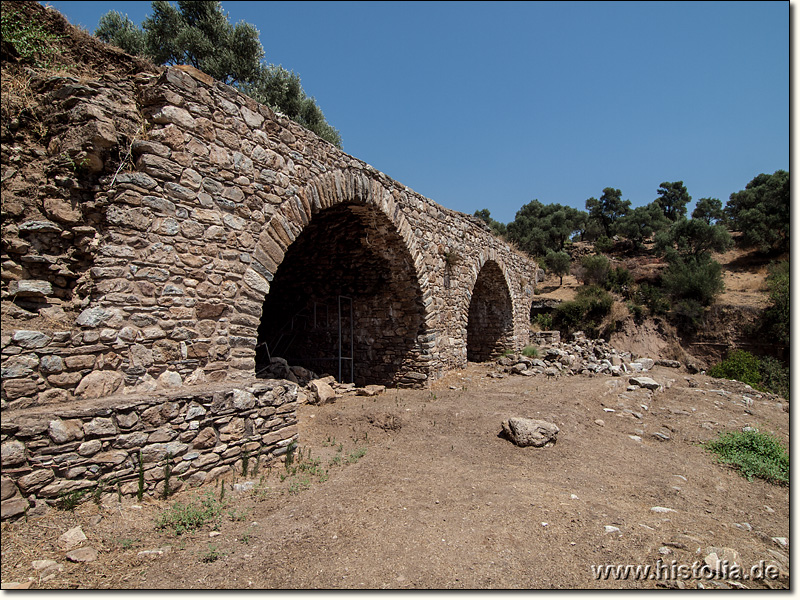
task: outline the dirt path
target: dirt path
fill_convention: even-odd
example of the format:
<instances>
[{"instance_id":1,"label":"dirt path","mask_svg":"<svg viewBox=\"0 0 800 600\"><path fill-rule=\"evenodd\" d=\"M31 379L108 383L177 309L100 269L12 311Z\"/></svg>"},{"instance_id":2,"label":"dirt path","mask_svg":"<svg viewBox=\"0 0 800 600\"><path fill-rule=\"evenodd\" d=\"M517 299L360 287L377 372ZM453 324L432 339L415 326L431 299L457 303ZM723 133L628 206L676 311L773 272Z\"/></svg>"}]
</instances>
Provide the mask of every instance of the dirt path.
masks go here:
<instances>
[{"instance_id":1,"label":"dirt path","mask_svg":"<svg viewBox=\"0 0 800 600\"><path fill-rule=\"evenodd\" d=\"M183 491L169 501L148 501L135 508L110 496L102 508L88 502L72 513L52 511L40 519L3 527L3 582L34 580L33 587L176 588L651 588L662 582L594 579L591 566L605 564L687 564L703 560L708 546L735 548L747 568L763 559L777 564L788 551L770 538L789 536L789 489L747 479L716 463L700 444L722 431L750 425L775 432L788 444L789 416L776 399L760 398L740 384L694 375L698 387L689 387L686 373L657 366L649 375L670 389L628 392L622 378L573 376L550 381L542 377L489 378L490 366L473 364L465 371L452 373L429 391L388 391L374 398L346 397L327 405L300 408L302 458L319 459L328 476L302 472L287 478L282 464L252 479L258 489L237 493L225 488L229 508L213 538L210 525L181 536L155 528L152 520L176 500L188 501L202 492ZM502 420L512 416L538 417L558 424L558 443L548 448L519 448L499 436ZM100 555L95 562L77 564L66 561L56 538L78 523ZM50 557L64 566L52 579L40 583L31 562ZM165 554L138 555L169 546ZM670 437L666 442L652 436L658 431ZM744 581L745 587L766 587L761 583ZM727 585L701 580L706 588ZM788 586L785 576L771 587ZM675 512L652 512L659 505ZM697 579L680 584L695 588Z\"/></svg>"}]
</instances>

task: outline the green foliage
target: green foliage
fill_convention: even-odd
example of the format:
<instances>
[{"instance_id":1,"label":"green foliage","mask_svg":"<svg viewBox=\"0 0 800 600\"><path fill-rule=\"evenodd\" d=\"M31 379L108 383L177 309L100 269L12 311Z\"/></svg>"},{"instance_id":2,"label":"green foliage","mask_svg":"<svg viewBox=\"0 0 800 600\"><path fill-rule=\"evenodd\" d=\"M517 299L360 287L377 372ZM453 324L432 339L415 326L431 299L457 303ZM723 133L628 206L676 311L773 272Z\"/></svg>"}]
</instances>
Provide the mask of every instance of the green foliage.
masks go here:
<instances>
[{"instance_id":1,"label":"green foliage","mask_svg":"<svg viewBox=\"0 0 800 600\"><path fill-rule=\"evenodd\" d=\"M284 456L284 466L286 471L289 472L294 461L294 453L297 447L297 442L293 441L287 446L287 450Z\"/></svg>"},{"instance_id":2,"label":"green foliage","mask_svg":"<svg viewBox=\"0 0 800 600\"><path fill-rule=\"evenodd\" d=\"M744 246L758 248L761 252L777 251L781 252L789 250L790 196L790 178L788 172L780 170L771 175L760 174L748 183L746 189L732 194L725 208L725 213L733 230L742 232L742 242Z\"/></svg>"},{"instance_id":3,"label":"green foliage","mask_svg":"<svg viewBox=\"0 0 800 600\"><path fill-rule=\"evenodd\" d=\"M537 358L539 354L537 346L530 345L526 345L522 351L522 355L529 358Z\"/></svg>"},{"instance_id":4,"label":"green foliage","mask_svg":"<svg viewBox=\"0 0 800 600\"><path fill-rule=\"evenodd\" d=\"M718 224L724 224L725 220L725 216L722 204L720 200L715 198L700 198L697 202L691 216L693 220L697 219L705 222L710 225Z\"/></svg>"},{"instance_id":5,"label":"green foliage","mask_svg":"<svg viewBox=\"0 0 800 600\"><path fill-rule=\"evenodd\" d=\"M631 302L628 302L627 306L636 324L641 324L644 320L645 315L644 312L644 308L642 305Z\"/></svg>"},{"instance_id":6,"label":"green foliage","mask_svg":"<svg viewBox=\"0 0 800 600\"><path fill-rule=\"evenodd\" d=\"M216 499L212 491L208 490L199 501L195 500L187 503L176 502L168 509L162 512L156 519L156 529L171 529L176 536L188 532L192 532L208 523L214 523L218 525L221 516L226 507L225 503Z\"/></svg>"},{"instance_id":7,"label":"green foliage","mask_svg":"<svg viewBox=\"0 0 800 600\"><path fill-rule=\"evenodd\" d=\"M606 284L610 268L610 263L609 259L601 254L583 257L579 271L578 276L583 283L588 285L595 284L603 286Z\"/></svg>"},{"instance_id":8,"label":"green foliage","mask_svg":"<svg viewBox=\"0 0 800 600\"><path fill-rule=\"evenodd\" d=\"M669 300L665 297L662 291L659 287L653 286L647 283L642 283L632 295L634 302L645 305L653 316L666 315L670 308Z\"/></svg>"},{"instance_id":9,"label":"green foliage","mask_svg":"<svg viewBox=\"0 0 800 600\"><path fill-rule=\"evenodd\" d=\"M551 331L553 327L553 317L552 313L541 313L536 315L535 316L533 322L537 324L542 331Z\"/></svg>"},{"instance_id":10,"label":"green foliage","mask_svg":"<svg viewBox=\"0 0 800 600\"><path fill-rule=\"evenodd\" d=\"M705 310L704 306L697 300L689 298L683 298L677 300L672 308L672 314L673 322L686 330L695 331L701 327Z\"/></svg>"},{"instance_id":11,"label":"green foliage","mask_svg":"<svg viewBox=\"0 0 800 600\"><path fill-rule=\"evenodd\" d=\"M767 282L771 304L764 312L762 316L762 321L767 334L771 336L778 343L788 346L790 339L790 270L788 261L781 261L770 266Z\"/></svg>"},{"instance_id":12,"label":"green foliage","mask_svg":"<svg viewBox=\"0 0 800 600\"><path fill-rule=\"evenodd\" d=\"M707 371L708 376L737 380L747 384L757 390L770 392L778 394L787 399L789 398L789 369L780 361L772 357L758 357L748 352L741 350L735 350L730 352L727 358Z\"/></svg>"},{"instance_id":13,"label":"green foliage","mask_svg":"<svg viewBox=\"0 0 800 600\"><path fill-rule=\"evenodd\" d=\"M366 455L367 449L363 447L357 449L350 454L347 459L347 463L353 464L357 463L362 457Z\"/></svg>"},{"instance_id":14,"label":"green foliage","mask_svg":"<svg viewBox=\"0 0 800 600\"><path fill-rule=\"evenodd\" d=\"M789 485L789 456L788 452L779 439L772 434L754 431L722 433L718 439L707 443L706 448L717 455L720 462L732 465L750 482L754 476L779 485Z\"/></svg>"},{"instance_id":15,"label":"green foliage","mask_svg":"<svg viewBox=\"0 0 800 600\"><path fill-rule=\"evenodd\" d=\"M764 389L770 392L775 393L788 400L790 392L790 376L789 369L779 360L773 357L765 356L760 359L759 371L761 375L762 382L761 384Z\"/></svg>"},{"instance_id":16,"label":"green foliage","mask_svg":"<svg viewBox=\"0 0 800 600\"><path fill-rule=\"evenodd\" d=\"M581 287L577 292L575 300L561 303L553 312L552 323L554 327L567 334L579 330L584 330L592 337L598 337L600 322L609 314L614 301L610 294L599 286L595 285Z\"/></svg>"},{"instance_id":17,"label":"green foliage","mask_svg":"<svg viewBox=\"0 0 800 600\"><path fill-rule=\"evenodd\" d=\"M55 506L60 510L72 512L85 500L85 497L89 492L88 488L61 493L55 501Z\"/></svg>"},{"instance_id":18,"label":"green foliage","mask_svg":"<svg viewBox=\"0 0 800 600\"><path fill-rule=\"evenodd\" d=\"M685 217L687 213L687 204L691 201L691 197L688 192L682 181L675 182L663 182L657 191L658 197L653 203L660 208L664 216L670 221L675 222Z\"/></svg>"},{"instance_id":19,"label":"green foliage","mask_svg":"<svg viewBox=\"0 0 800 600\"><path fill-rule=\"evenodd\" d=\"M507 235L508 239L533 256L544 256L548 250L559 251L563 250L567 241L577 232L583 228L587 217L585 213L574 208L557 204L544 205L536 199L523 206L516 214L515 220L507 225Z\"/></svg>"},{"instance_id":20,"label":"green foliage","mask_svg":"<svg viewBox=\"0 0 800 600\"><path fill-rule=\"evenodd\" d=\"M107 42L114 44L130 53L146 57L157 64L189 64L223 82L234 86L257 101L267 105L315 133L323 139L341 148L342 144L340 133L328 123L313 97L308 97L303 89L298 75L280 66L263 63L264 51L256 27L243 21L232 26L219 1L193 0L179 0L176 6L164 0L155 0L152 4L152 14L143 21L141 29L136 27L128 17L112 11L102 16L94 35Z\"/></svg>"},{"instance_id":21,"label":"green foliage","mask_svg":"<svg viewBox=\"0 0 800 600\"><path fill-rule=\"evenodd\" d=\"M560 277L560 284L563 284L563 276L569 273L571 261L569 254L562 252L555 252L550 249L545 257L544 262L547 269L552 273Z\"/></svg>"},{"instance_id":22,"label":"green foliage","mask_svg":"<svg viewBox=\"0 0 800 600\"><path fill-rule=\"evenodd\" d=\"M112 10L101 17L94 35L105 42L116 46L129 54L141 56L147 55L147 37L145 31L138 28L128 16Z\"/></svg>"},{"instance_id":23,"label":"green foliage","mask_svg":"<svg viewBox=\"0 0 800 600\"><path fill-rule=\"evenodd\" d=\"M265 104L312 131L325 140L340 148L342 147L341 137L338 131L327 123L323 113L313 97L308 97L302 87L299 75L280 66L272 65L261 66L255 77L250 81L244 82L240 87L242 91L260 103Z\"/></svg>"},{"instance_id":24,"label":"green foliage","mask_svg":"<svg viewBox=\"0 0 800 600\"><path fill-rule=\"evenodd\" d=\"M669 218L665 216L660 206L655 202L644 206L636 207L618 220L616 226L616 230L617 234L632 241L637 248L641 247L644 241L655 233L668 227L670 223Z\"/></svg>"},{"instance_id":25,"label":"green foliage","mask_svg":"<svg viewBox=\"0 0 800 600\"><path fill-rule=\"evenodd\" d=\"M630 211L631 205L630 200L622 200L622 195L621 190L609 187L604 189L600 199L599 200L593 197L586 200L586 208L589 213L588 221L593 222L601 229L604 235L611 237L616 234L616 223Z\"/></svg>"},{"instance_id":26,"label":"green foliage","mask_svg":"<svg viewBox=\"0 0 800 600\"><path fill-rule=\"evenodd\" d=\"M47 31L41 23L27 19L14 10L8 9L4 5L0 16L0 30L3 42L12 44L21 60L30 64L37 68L49 68L58 52L54 43L63 38Z\"/></svg>"},{"instance_id":27,"label":"green foliage","mask_svg":"<svg viewBox=\"0 0 800 600\"><path fill-rule=\"evenodd\" d=\"M199 561L205 563L209 563L214 562L225 556L225 554L219 550L216 544L208 543L208 548L206 552L200 556Z\"/></svg>"},{"instance_id":28,"label":"green foliage","mask_svg":"<svg viewBox=\"0 0 800 600\"><path fill-rule=\"evenodd\" d=\"M750 353L742 350L735 350L730 352L727 358L707 371L707 375L713 377L737 380L747 384L758 390L761 384L760 362L758 358Z\"/></svg>"},{"instance_id":29,"label":"green foliage","mask_svg":"<svg viewBox=\"0 0 800 600\"><path fill-rule=\"evenodd\" d=\"M688 219L682 218L676 222L667 230L660 232L656 237L656 249L664 254L668 261L673 262L679 257L692 257L703 260L709 258L712 252L723 252L733 246L733 241L725 226L720 224L712 225L701 219Z\"/></svg>"},{"instance_id":30,"label":"green foliage","mask_svg":"<svg viewBox=\"0 0 800 600\"><path fill-rule=\"evenodd\" d=\"M242 21L234 26L229 21L228 15L223 12L220 2L207 0L178 0L177 7L164 0L155 0L152 4L152 15L145 19L142 25L146 39L146 53L156 64L189 64L227 84L239 84L253 80L258 74L264 54L263 48L259 40L259 33L255 27Z\"/></svg>"},{"instance_id":31,"label":"green foliage","mask_svg":"<svg viewBox=\"0 0 800 600\"><path fill-rule=\"evenodd\" d=\"M489 226L495 236L504 237L507 235L507 226L504 224L493 219L488 209L475 210L474 216L482 220Z\"/></svg>"},{"instance_id":32,"label":"green foliage","mask_svg":"<svg viewBox=\"0 0 800 600\"><path fill-rule=\"evenodd\" d=\"M662 274L662 287L666 294L675 301L684 299L693 300L704 306L709 306L724 288L721 265L710 259L699 259L690 257L685 259L681 258L674 260Z\"/></svg>"},{"instance_id":33,"label":"green foliage","mask_svg":"<svg viewBox=\"0 0 800 600\"><path fill-rule=\"evenodd\" d=\"M614 245L614 241L606 235L602 235L596 239L593 246L594 250L597 254L609 252L613 249Z\"/></svg>"},{"instance_id":34,"label":"green foliage","mask_svg":"<svg viewBox=\"0 0 800 600\"><path fill-rule=\"evenodd\" d=\"M611 291L622 295L627 298L632 294L634 283L634 279L629 270L621 266L609 269L605 285L605 287Z\"/></svg>"}]
</instances>

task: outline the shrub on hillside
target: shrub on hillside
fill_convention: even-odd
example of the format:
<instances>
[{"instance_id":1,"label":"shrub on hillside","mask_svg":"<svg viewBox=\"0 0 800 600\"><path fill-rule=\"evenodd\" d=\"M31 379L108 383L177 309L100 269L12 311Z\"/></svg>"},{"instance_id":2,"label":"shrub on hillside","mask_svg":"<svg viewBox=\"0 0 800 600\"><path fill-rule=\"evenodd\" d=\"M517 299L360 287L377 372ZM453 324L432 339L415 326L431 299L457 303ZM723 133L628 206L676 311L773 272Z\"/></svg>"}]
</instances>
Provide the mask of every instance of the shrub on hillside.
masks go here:
<instances>
[{"instance_id":1,"label":"shrub on hillside","mask_svg":"<svg viewBox=\"0 0 800 600\"><path fill-rule=\"evenodd\" d=\"M660 288L643 282L632 295L633 300L637 303L646 306L653 316L658 316L666 314L670 308L670 304L668 300L664 295Z\"/></svg>"},{"instance_id":2,"label":"shrub on hillside","mask_svg":"<svg viewBox=\"0 0 800 600\"><path fill-rule=\"evenodd\" d=\"M750 385L756 389L761 383L761 375L759 369L760 364L758 358L750 353L742 350L735 350L730 352L727 358L707 371L707 374L712 377L737 380Z\"/></svg>"},{"instance_id":3,"label":"shrub on hillside","mask_svg":"<svg viewBox=\"0 0 800 600\"><path fill-rule=\"evenodd\" d=\"M582 259L579 271L579 277L585 285L590 285L594 284L601 285L605 285L607 280L610 269L610 262L608 258L600 254L597 255L587 256Z\"/></svg>"},{"instance_id":4,"label":"shrub on hillside","mask_svg":"<svg viewBox=\"0 0 800 600\"><path fill-rule=\"evenodd\" d=\"M789 456L786 449L778 438L771 434L757 431L736 432L725 432L720 435L719 439L708 442L706 448L717 455L720 461L736 468L751 482L754 476L779 485L789 485Z\"/></svg>"},{"instance_id":5,"label":"shrub on hillside","mask_svg":"<svg viewBox=\"0 0 800 600\"><path fill-rule=\"evenodd\" d=\"M605 287L610 291L621 294L626 298L629 298L632 292L634 283L633 275L624 267L620 266L609 270Z\"/></svg>"},{"instance_id":6,"label":"shrub on hillside","mask_svg":"<svg viewBox=\"0 0 800 600\"><path fill-rule=\"evenodd\" d=\"M780 361L771 357L757 357L750 353L742 350L735 350L730 352L727 358L707 371L708 376L737 380L747 384L757 390L772 392L789 399L789 369Z\"/></svg>"},{"instance_id":7,"label":"shrub on hillside","mask_svg":"<svg viewBox=\"0 0 800 600\"><path fill-rule=\"evenodd\" d=\"M694 300L704 306L709 306L724 288L721 265L710 259L689 257L677 259L669 265L662 275L662 289L675 301L683 299Z\"/></svg>"},{"instance_id":8,"label":"shrub on hillside","mask_svg":"<svg viewBox=\"0 0 800 600\"><path fill-rule=\"evenodd\" d=\"M575 300L562 303L553 311L552 326L566 334L583 329L591 337L600 337L599 327L604 318L609 314L614 302L613 297L604 289L596 285L580 287Z\"/></svg>"},{"instance_id":9,"label":"shrub on hillside","mask_svg":"<svg viewBox=\"0 0 800 600\"><path fill-rule=\"evenodd\" d=\"M790 328L790 270L788 261L783 261L771 265L767 281L770 292L771 305L764 311L762 319L767 333L780 344L789 346Z\"/></svg>"}]
</instances>

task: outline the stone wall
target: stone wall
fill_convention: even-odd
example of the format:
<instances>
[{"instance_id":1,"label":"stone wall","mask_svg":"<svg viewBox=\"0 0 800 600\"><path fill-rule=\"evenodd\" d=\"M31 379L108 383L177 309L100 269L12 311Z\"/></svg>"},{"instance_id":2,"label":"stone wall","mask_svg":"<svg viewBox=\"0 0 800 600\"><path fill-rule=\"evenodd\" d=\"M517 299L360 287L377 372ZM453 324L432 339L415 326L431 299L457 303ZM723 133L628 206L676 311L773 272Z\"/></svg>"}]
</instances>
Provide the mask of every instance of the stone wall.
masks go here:
<instances>
[{"instance_id":1,"label":"stone wall","mask_svg":"<svg viewBox=\"0 0 800 600\"><path fill-rule=\"evenodd\" d=\"M240 473L244 470L243 460L247 460L247 470L280 456L297 437L296 418L298 386L288 381L266 380L245 386L177 392L79 402L39 411L31 409L13 414L5 413L2 420L2 519L18 517L42 503L55 504L72 493L117 493L127 498L141 493L149 495L163 495L167 484L172 492L210 482L233 471Z\"/></svg>"},{"instance_id":2,"label":"stone wall","mask_svg":"<svg viewBox=\"0 0 800 600\"><path fill-rule=\"evenodd\" d=\"M52 107L51 136L41 152L46 181L25 187L26 164L4 150L3 299L3 407L22 406L204 383L247 381L255 374L259 348L268 351L268 332L281 330L291 318L318 305L334 306L340 295L353 298L354 373L361 382L423 386L447 370L464 365L470 352L470 320L489 317L485 309L471 314L470 306L494 304L492 340L480 340L481 347L520 349L528 342L529 311L536 265L494 237L478 219L441 207L231 88L189 68L168 68L160 74L88 82L56 77L40 82L41 92ZM316 345L315 334L296 331L295 354ZM322 337L331 346L319 352L329 356L340 341ZM475 285L486 269L493 285ZM280 313L280 304L295 307L295 313ZM22 189L34 202L16 201ZM475 320L472 339L482 338ZM6 323L7 314L17 319L12 327ZM323 365L317 371L336 373Z\"/></svg>"}]
</instances>

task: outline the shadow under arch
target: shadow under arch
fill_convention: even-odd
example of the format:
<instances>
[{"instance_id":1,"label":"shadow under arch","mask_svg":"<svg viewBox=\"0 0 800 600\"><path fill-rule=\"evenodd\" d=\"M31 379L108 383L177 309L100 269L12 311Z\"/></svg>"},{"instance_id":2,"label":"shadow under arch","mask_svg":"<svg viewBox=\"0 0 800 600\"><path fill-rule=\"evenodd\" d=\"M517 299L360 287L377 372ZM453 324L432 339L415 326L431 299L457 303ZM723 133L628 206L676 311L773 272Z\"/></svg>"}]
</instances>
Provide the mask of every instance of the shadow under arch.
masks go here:
<instances>
[{"instance_id":1,"label":"shadow under arch","mask_svg":"<svg viewBox=\"0 0 800 600\"><path fill-rule=\"evenodd\" d=\"M393 203L383 188L364 182L346 182L346 174L329 174L325 180L315 182L306 189L305 202L297 202L283 214L293 217L280 233L292 235L279 256L264 300L256 350L256 372L264 371L272 358L279 356L292 365L306 368L318 375L329 374L342 381L352 381L359 385L371 383L401 386L419 386L427 380L431 361L428 316L419 274L421 259L414 246L410 228L397 210L388 212ZM274 247L282 242L273 234L271 243ZM306 207L306 214L297 214Z\"/></svg>"},{"instance_id":2,"label":"shadow under arch","mask_svg":"<svg viewBox=\"0 0 800 600\"><path fill-rule=\"evenodd\" d=\"M467 314L467 360L473 362L485 362L501 354L505 350L514 348L514 329L513 306L511 295L505 275L499 263L493 260L487 260L480 269L473 287Z\"/></svg>"}]
</instances>

